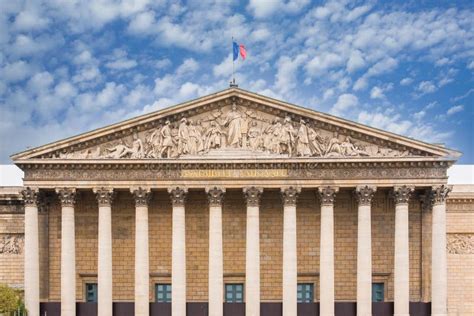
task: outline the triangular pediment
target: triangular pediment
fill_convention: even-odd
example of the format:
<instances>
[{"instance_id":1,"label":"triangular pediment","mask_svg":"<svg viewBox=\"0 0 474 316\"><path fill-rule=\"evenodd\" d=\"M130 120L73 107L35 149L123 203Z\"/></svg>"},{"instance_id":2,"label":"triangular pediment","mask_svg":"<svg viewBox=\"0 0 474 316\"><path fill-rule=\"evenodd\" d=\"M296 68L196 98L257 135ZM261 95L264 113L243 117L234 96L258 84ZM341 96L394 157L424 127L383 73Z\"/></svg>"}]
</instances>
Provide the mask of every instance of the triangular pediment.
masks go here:
<instances>
[{"instance_id":1,"label":"triangular pediment","mask_svg":"<svg viewBox=\"0 0 474 316\"><path fill-rule=\"evenodd\" d=\"M270 159L341 159L390 158L403 159L424 157L432 159L452 160L459 156L458 152L366 126L326 114L280 101L236 88L232 88L194 100L63 140L29 150L12 156L14 162L38 160L95 160L99 162L115 160L167 160L171 159L188 160Z\"/></svg>"}]
</instances>

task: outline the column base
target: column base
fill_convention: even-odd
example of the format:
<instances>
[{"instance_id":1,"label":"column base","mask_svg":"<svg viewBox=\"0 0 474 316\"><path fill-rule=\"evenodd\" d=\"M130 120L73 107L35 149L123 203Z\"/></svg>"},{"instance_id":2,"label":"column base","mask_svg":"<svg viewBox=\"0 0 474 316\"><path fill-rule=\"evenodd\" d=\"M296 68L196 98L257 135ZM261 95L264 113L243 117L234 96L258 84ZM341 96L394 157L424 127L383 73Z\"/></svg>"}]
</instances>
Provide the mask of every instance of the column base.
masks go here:
<instances>
[{"instance_id":1,"label":"column base","mask_svg":"<svg viewBox=\"0 0 474 316\"><path fill-rule=\"evenodd\" d=\"M449 314L445 313L437 313L435 314L431 314L431 316L446 316Z\"/></svg>"},{"instance_id":2,"label":"column base","mask_svg":"<svg viewBox=\"0 0 474 316\"><path fill-rule=\"evenodd\" d=\"M406 314L395 314L392 316L410 316L410 314L408 313Z\"/></svg>"}]
</instances>

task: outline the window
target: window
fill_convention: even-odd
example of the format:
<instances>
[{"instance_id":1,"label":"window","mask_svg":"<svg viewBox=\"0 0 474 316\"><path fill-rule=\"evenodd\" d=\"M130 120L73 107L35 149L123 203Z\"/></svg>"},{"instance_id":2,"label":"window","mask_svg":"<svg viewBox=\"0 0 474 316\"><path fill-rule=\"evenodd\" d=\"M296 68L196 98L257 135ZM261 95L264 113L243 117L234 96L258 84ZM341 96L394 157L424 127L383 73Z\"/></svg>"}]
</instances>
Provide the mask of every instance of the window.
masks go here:
<instances>
[{"instance_id":1,"label":"window","mask_svg":"<svg viewBox=\"0 0 474 316\"><path fill-rule=\"evenodd\" d=\"M384 283L373 283L372 286L372 301L375 302L383 302L384 300Z\"/></svg>"},{"instance_id":2,"label":"window","mask_svg":"<svg viewBox=\"0 0 474 316\"><path fill-rule=\"evenodd\" d=\"M97 283L86 283L85 286L85 294L86 302L97 302Z\"/></svg>"},{"instance_id":3,"label":"window","mask_svg":"<svg viewBox=\"0 0 474 316\"><path fill-rule=\"evenodd\" d=\"M243 301L243 284L226 284L225 287L225 299L226 303L242 303Z\"/></svg>"},{"instance_id":4,"label":"window","mask_svg":"<svg viewBox=\"0 0 474 316\"><path fill-rule=\"evenodd\" d=\"M172 292L172 288L171 284L156 284L155 287L155 293L156 297L155 301L157 302L164 303L170 303L172 298L171 294Z\"/></svg>"},{"instance_id":5,"label":"window","mask_svg":"<svg viewBox=\"0 0 474 316\"><path fill-rule=\"evenodd\" d=\"M297 285L297 299L298 303L309 303L313 302L313 300L314 294L313 296L314 285L310 283L301 283Z\"/></svg>"}]
</instances>

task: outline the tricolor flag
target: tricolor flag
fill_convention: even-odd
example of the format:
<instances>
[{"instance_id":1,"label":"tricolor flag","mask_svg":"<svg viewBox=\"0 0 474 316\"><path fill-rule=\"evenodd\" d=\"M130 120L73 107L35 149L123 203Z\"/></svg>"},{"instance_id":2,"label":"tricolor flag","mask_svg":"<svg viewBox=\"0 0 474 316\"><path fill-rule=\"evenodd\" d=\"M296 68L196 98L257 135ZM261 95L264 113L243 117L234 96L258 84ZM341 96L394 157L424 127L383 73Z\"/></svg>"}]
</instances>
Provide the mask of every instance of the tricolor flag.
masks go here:
<instances>
[{"instance_id":1,"label":"tricolor flag","mask_svg":"<svg viewBox=\"0 0 474 316\"><path fill-rule=\"evenodd\" d=\"M234 40L233 43L233 59L234 61L238 59L239 52L243 60L245 60L246 56L246 50L244 45L242 44L237 44Z\"/></svg>"}]
</instances>

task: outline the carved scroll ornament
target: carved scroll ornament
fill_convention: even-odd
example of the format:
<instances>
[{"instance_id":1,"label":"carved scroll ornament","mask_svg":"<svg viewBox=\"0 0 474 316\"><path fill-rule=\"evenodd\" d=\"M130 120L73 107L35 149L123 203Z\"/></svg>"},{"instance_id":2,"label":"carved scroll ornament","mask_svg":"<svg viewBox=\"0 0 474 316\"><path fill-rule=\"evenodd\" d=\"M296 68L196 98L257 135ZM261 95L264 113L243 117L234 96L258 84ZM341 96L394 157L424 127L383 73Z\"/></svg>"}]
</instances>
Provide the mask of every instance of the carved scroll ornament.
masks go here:
<instances>
[{"instance_id":1,"label":"carved scroll ornament","mask_svg":"<svg viewBox=\"0 0 474 316\"><path fill-rule=\"evenodd\" d=\"M168 189L168 194L169 192L170 196L173 206L184 206L187 193L187 188L181 187L174 187Z\"/></svg>"},{"instance_id":2,"label":"carved scroll ornament","mask_svg":"<svg viewBox=\"0 0 474 316\"><path fill-rule=\"evenodd\" d=\"M25 206L37 206L39 196L39 192L38 189L28 187L21 192L22 194Z\"/></svg>"},{"instance_id":3,"label":"carved scroll ornament","mask_svg":"<svg viewBox=\"0 0 474 316\"><path fill-rule=\"evenodd\" d=\"M394 200L396 204L408 204L410 197L415 188L406 186L402 186L400 187L396 187L392 190L391 195L391 196Z\"/></svg>"},{"instance_id":4,"label":"carved scroll ornament","mask_svg":"<svg viewBox=\"0 0 474 316\"><path fill-rule=\"evenodd\" d=\"M205 189L208 196L209 205L212 206L221 206L223 201L225 192L225 188L213 187L209 187Z\"/></svg>"},{"instance_id":5,"label":"carved scroll ornament","mask_svg":"<svg viewBox=\"0 0 474 316\"><path fill-rule=\"evenodd\" d=\"M258 207L260 201L261 195L263 192L263 188L257 187L251 186L253 187L245 187L243 190L244 195L246 199L247 206L251 206Z\"/></svg>"},{"instance_id":6,"label":"carved scroll ornament","mask_svg":"<svg viewBox=\"0 0 474 316\"><path fill-rule=\"evenodd\" d=\"M93 190L96 195L96 196L99 206L111 206L113 198L115 197L115 193L113 189L111 188L105 188L101 187L103 188L96 188Z\"/></svg>"},{"instance_id":7,"label":"carved scroll ornament","mask_svg":"<svg viewBox=\"0 0 474 316\"><path fill-rule=\"evenodd\" d=\"M358 186L354 192L355 192L355 196L360 206L361 205L371 205L372 199L374 194L376 190L376 187L370 186Z\"/></svg>"},{"instance_id":8,"label":"carved scroll ornament","mask_svg":"<svg viewBox=\"0 0 474 316\"><path fill-rule=\"evenodd\" d=\"M335 198L337 191L338 193L338 188L336 187L332 187L326 186L328 187L320 187L318 190L318 194L320 199L321 205L333 205L334 203Z\"/></svg>"},{"instance_id":9,"label":"carved scroll ornament","mask_svg":"<svg viewBox=\"0 0 474 316\"><path fill-rule=\"evenodd\" d=\"M131 191L134 197L136 206L138 207L143 206L148 206L149 202L151 198L151 190L148 188L144 188L140 187L138 188L132 188Z\"/></svg>"},{"instance_id":10,"label":"carved scroll ornament","mask_svg":"<svg viewBox=\"0 0 474 316\"><path fill-rule=\"evenodd\" d=\"M73 188L57 188L56 191L63 207L73 207L75 203L76 199L76 190Z\"/></svg>"},{"instance_id":11,"label":"carved scroll ornament","mask_svg":"<svg viewBox=\"0 0 474 316\"><path fill-rule=\"evenodd\" d=\"M431 191L431 200L433 205L437 204L441 204L445 203L449 192L451 192L452 188L448 186L442 185L441 186L433 187Z\"/></svg>"},{"instance_id":12,"label":"carved scroll ornament","mask_svg":"<svg viewBox=\"0 0 474 316\"><path fill-rule=\"evenodd\" d=\"M286 188L282 188L281 191L283 202L285 206L296 206L297 199L300 192L301 192L301 188L297 187L293 187L291 186Z\"/></svg>"}]
</instances>

